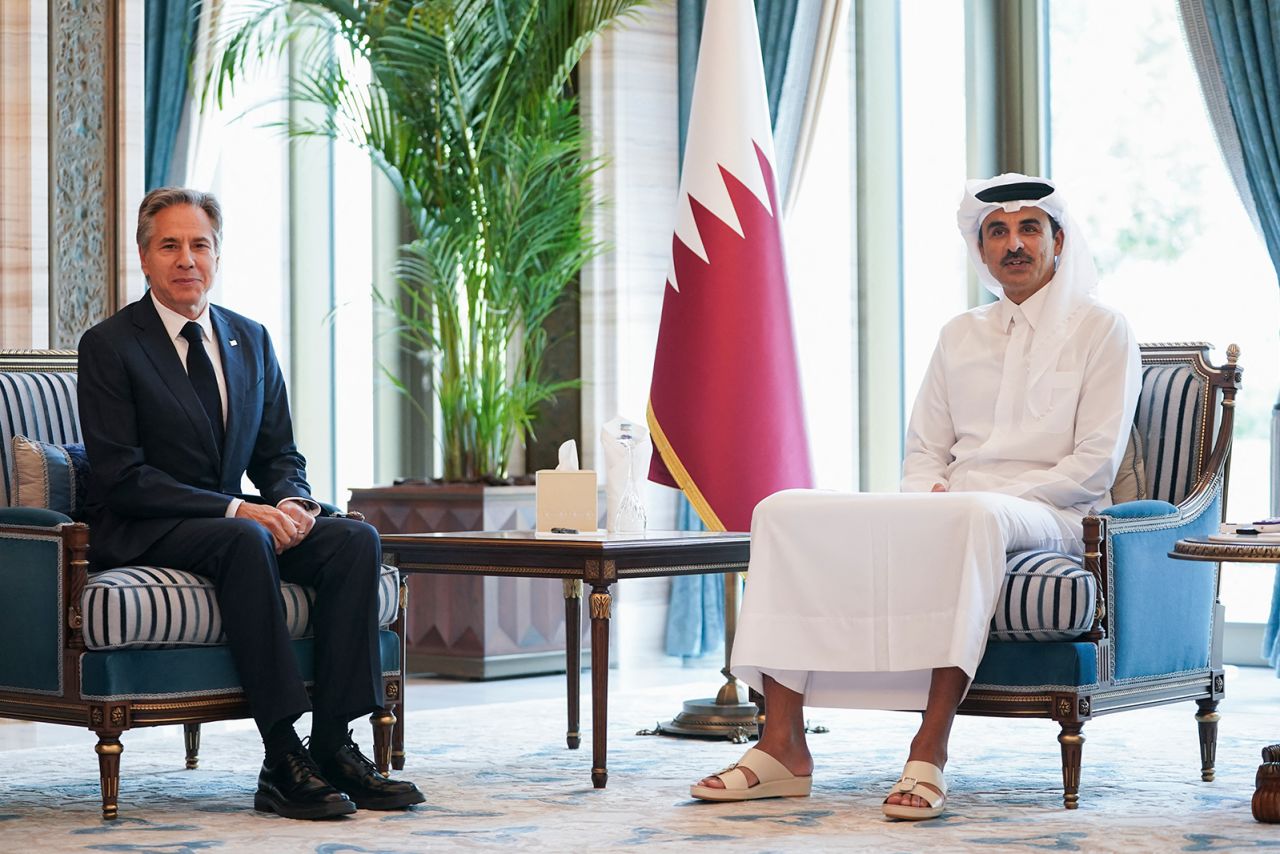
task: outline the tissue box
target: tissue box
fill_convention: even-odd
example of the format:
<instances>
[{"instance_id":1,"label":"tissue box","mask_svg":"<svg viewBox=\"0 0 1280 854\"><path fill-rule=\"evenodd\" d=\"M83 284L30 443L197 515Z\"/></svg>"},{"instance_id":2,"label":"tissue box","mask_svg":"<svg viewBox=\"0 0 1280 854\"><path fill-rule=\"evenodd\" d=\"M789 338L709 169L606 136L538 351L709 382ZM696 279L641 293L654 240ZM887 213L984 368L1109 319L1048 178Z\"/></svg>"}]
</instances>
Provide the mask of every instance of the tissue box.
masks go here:
<instances>
[{"instance_id":1,"label":"tissue box","mask_svg":"<svg viewBox=\"0 0 1280 854\"><path fill-rule=\"evenodd\" d=\"M536 531L549 532L553 528L566 528L584 532L595 532L598 526L597 493L597 476L594 470L538 470L535 475L536 493Z\"/></svg>"}]
</instances>

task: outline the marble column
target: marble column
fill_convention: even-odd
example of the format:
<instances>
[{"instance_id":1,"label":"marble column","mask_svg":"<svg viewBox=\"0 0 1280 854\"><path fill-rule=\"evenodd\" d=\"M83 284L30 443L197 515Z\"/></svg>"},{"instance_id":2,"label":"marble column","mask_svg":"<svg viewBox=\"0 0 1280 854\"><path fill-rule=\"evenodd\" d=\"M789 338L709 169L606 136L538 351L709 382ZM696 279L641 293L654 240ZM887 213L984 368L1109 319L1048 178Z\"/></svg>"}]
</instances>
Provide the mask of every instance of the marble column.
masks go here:
<instances>
[{"instance_id":1,"label":"marble column","mask_svg":"<svg viewBox=\"0 0 1280 854\"><path fill-rule=\"evenodd\" d=\"M127 297L140 290L127 231L142 190L142 0L6 0L0 6L0 159L4 163L0 188L0 347L75 347L82 332L117 309Z\"/></svg>"},{"instance_id":2,"label":"marble column","mask_svg":"<svg viewBox=\"0 0 1280 854\"><path fill-rule=\"evenodd\" d=\"M0 347L17 348L47 345L48 309L47 179L48 175L47 68L47 6L45 0L14 0L0 4Z\"/></svg>"}]
</instances>

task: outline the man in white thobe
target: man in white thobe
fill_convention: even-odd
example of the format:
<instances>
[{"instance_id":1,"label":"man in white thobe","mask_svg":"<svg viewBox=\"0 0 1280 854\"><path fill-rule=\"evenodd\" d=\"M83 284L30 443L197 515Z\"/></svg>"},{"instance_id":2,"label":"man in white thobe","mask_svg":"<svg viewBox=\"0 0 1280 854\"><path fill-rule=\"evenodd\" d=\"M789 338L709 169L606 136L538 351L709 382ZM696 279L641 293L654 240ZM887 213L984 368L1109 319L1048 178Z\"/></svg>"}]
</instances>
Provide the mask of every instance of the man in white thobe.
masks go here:
<instances>
[{"instance_id":1,"label":"man in white thobe","mask_svg":"<svg viewBox=\"0 0 1280 854\"><path fill-rule=\"evenodd\" d=\"M915 819L936 816L944 809L947 745L954 716L982 657L1005 570L1005 552L1037 548L1081 554L1082 516L1107 506L1137 402L1141 379L1138 347L1125 317L1095 301L1097 274L1086 244L1051 181L1010 174L968 183L957 219L977 275L999 299L960 315L944 326L910 418L900 494L876 495L790 489L760 502L753 516L750 572L733 651L732 672L765 695L768 723L758 745L734 766L693 786L692 795L712 801L809 794L813 764L803 732L803 706L925 710L904 771L882 808L893 818Z\"/></svg>"}]
</instances>

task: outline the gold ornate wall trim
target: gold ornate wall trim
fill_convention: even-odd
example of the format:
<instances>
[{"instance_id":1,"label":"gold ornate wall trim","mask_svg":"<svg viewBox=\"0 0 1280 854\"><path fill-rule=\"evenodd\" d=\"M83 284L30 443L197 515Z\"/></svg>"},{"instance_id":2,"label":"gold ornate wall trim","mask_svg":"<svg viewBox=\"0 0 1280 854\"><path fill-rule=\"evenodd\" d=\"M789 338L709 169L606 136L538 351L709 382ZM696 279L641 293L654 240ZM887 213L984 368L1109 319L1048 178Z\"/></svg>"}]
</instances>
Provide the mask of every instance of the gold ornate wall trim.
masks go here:
<instances>
[{"instance_id":1,"label":"gold ornate wall trim","mask_svg":"<svg viewBox=\"0 0 1280 854\"><path fill-rule=\"evenodd\" d=\"M50 248L50 347L74 348L84 330L110 315L117 308L119 230L117 196L118 170L117 120L119 20L115 0L50 0L49 32L50 134L49 240Z\"/></svg>"}]
</instances>

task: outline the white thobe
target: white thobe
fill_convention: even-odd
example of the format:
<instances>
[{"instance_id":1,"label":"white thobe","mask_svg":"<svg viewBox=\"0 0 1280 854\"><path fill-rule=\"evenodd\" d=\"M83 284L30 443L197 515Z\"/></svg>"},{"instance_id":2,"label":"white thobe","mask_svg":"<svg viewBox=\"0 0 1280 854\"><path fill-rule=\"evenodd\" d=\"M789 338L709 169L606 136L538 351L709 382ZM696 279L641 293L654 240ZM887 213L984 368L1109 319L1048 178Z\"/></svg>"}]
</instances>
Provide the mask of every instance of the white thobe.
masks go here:
<instances>
[{"instance_id":1,"label":"white thobe","mask_svg":"<svg viewBox=\"0 0 1280 854\"><path fill-rule=\"evenodd\" d=\"M972 678L980 661L1005 572L1005 552L1038 547L1079 554L1082 515L1109 505L1108 492L1124 452L1140 386L1140 359L1134 336L1123 316L1093 301L1078 311L1053 375L1033 388L1037 406L1028 408L1028 353L1050 284L1018 306L1003 298L960 315L944 327L914 407L907 435L901 494L850 494L812 490L785 490L760 503L753 514L750 568L732 656L733 674L760 690L764 673L803 695L808 705L858 708L923 709L933 668L957 666ZM934 483L946 486L947 493L930 493Z\"/></svg>"}]
</instances>

